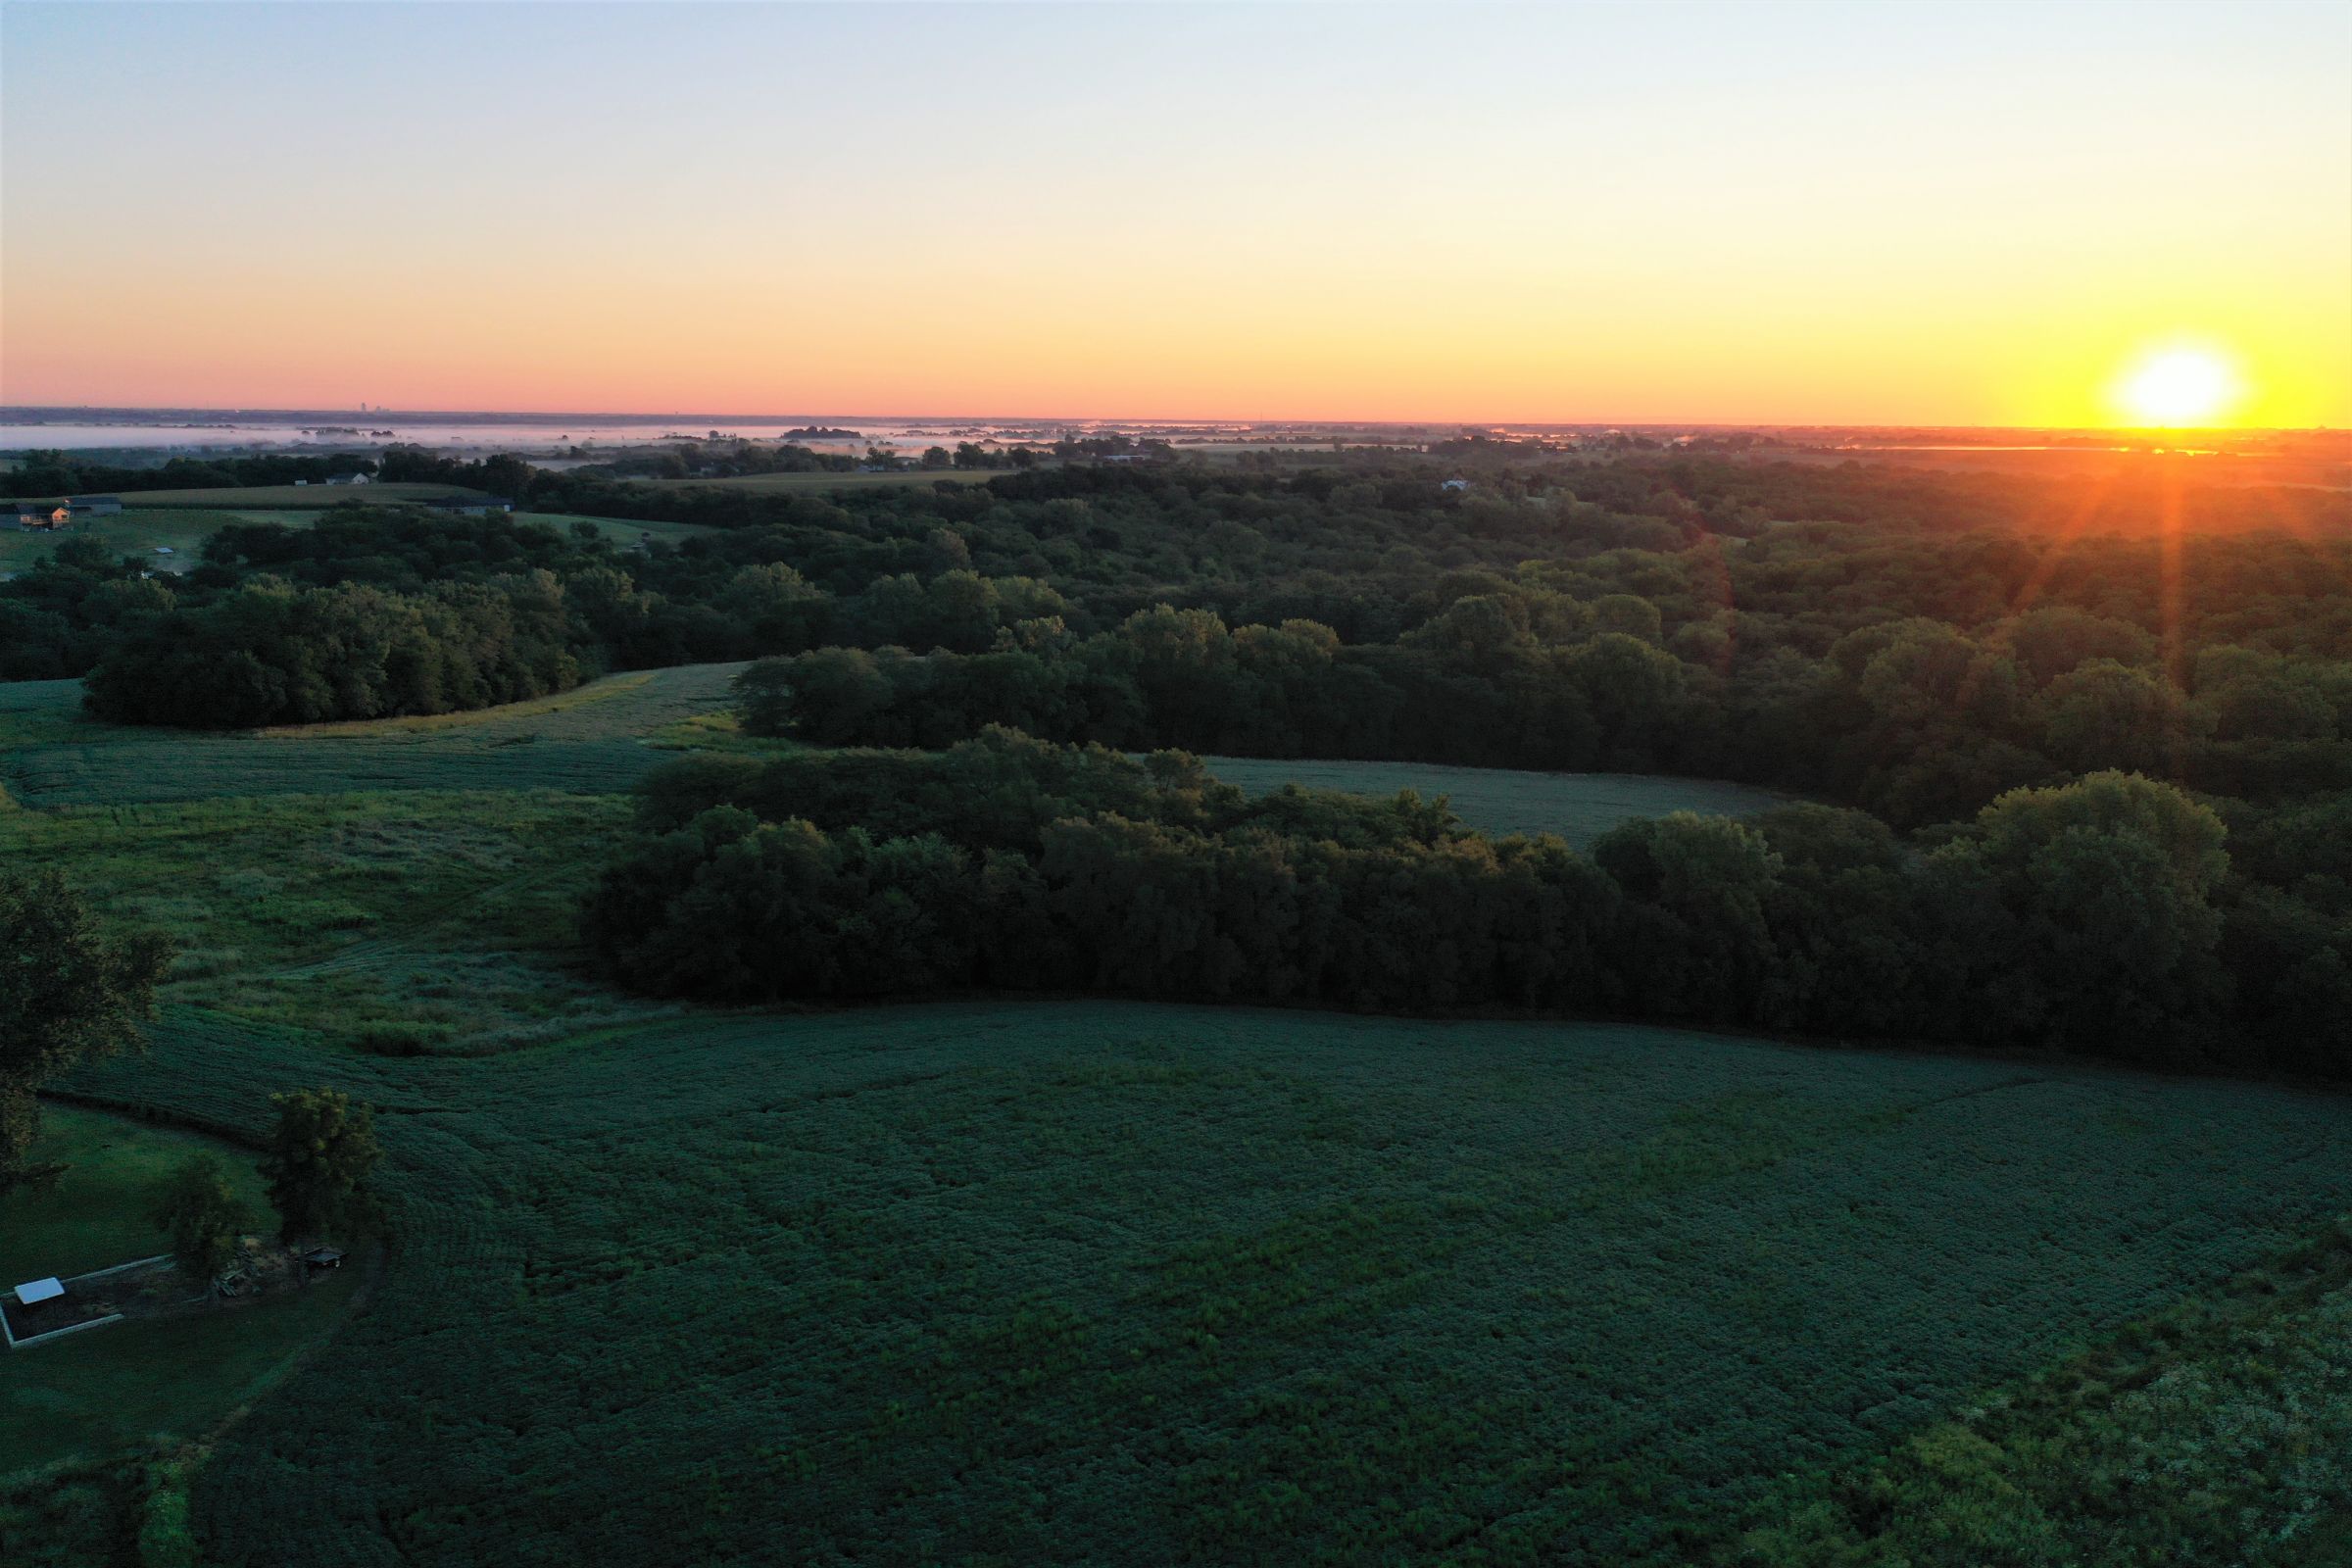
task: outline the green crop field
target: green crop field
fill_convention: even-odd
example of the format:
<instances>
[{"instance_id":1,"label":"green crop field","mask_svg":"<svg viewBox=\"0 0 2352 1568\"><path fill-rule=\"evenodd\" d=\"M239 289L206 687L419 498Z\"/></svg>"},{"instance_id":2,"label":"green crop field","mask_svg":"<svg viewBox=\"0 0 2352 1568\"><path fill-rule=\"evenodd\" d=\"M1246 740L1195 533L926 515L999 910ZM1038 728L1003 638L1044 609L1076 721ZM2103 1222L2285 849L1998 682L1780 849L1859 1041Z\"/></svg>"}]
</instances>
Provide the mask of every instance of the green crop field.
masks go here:
<instances>
[{"instance_id":1,"label":"green crop field","mask_svg":"<svg viewBox=\"0 0 2352 1568\"><path fill-rule=\"evenodd\" d=\"M65 531L0 531L0 575L20 571L48 556L69 537L91 537L101 542L112 557L139 556L152 570L177 573L198 564L202 542L222 525L243 519L225 510L126 509L120 514L87 519ZM155 554L159 546L174 552L169 557Z\"/></svg>"},{"instance_id":2,"label":"green crop field","mask_svg":"<svg viewBox=\"0 0 2352 1568\"><path fill-rule=\"evenodd\" d=\"M1968 1402L2251 1265L2352 1201L2352 1123L2341 1100L2267 1087L1921 1055L1838 1053L1634 1026L1460 1023L1091 1003L941 1004L828 1015L675 1020L498 1057L391 1059L333 1052L295 1032L174 1014L149 1054L81 1072L75 1091L251 1136L272 1090L297 1082L344 1086L380 1105L396 1253L375 1304L218 1444L194 1487L206 1562L756 1561L1690 1563L1728 1549L1747 1523L1786 1520L1796 1482L1884 1456ZM2245 1430L2217 1474L2236 1486L2297 1432Z\"/></svg>"},{"instance_id":3,"label":"green crop field","mask_svg":"<svg viewBox=\"0 0 2352 1568\"><path fill-rule=\"evenodd\" d=\"M1207 757L1202 760L1216 776L1253 794L1267 794L1287 784L1385 797L1409 788L1428 800L1444 794L1466 824L1487 834L1553 833L1582 848L1628 817L1664 815L1679 810L1729 816L1750 815L1784 803L1787 798L1768 791L1724 781L1642 775L1554 773L1380 761L1291 760Z\"/></svg>"},{"instance_id":4,"label":"green crop field","mask_svg":"<svg viewBox=\"0 0 2352 1568\"><path fill-rule=\"evenodd\" d=\"M715 663L606 677L556 698L438 717L247 733L185 732L101 723L81 715L77 681L0 683L0 785L23 806L109 805L270 794L320 794L367 790L551 789L589 793L624 792L668 754L648 739L671 726L728 705L728 683L741 666Z\"/></svg>"}]
</instances>

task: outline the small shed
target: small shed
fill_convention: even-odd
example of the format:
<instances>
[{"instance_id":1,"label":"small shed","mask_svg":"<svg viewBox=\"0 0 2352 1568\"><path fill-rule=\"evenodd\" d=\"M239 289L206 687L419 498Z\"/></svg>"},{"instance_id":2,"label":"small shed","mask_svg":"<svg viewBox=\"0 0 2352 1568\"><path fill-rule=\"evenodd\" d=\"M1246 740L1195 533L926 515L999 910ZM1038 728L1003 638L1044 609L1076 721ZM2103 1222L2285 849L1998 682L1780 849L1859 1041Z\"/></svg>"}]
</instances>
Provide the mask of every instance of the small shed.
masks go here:
<instances>
[{"instance_id":1,"label":"small shed","mask_svg":"<svg viewBox=\"0 0 2352 1568\"><path fill-rule=\"evenodd\" d=\"M55 1276L44 1279L28 1282L17 1286L14 1293L21 1304L30 1305L60 1298L65 1294L61 1280Z\"/></svg>"},{"instance_id":2,"label":"small shed","mask_svg":"<svg viewBox=\"0 0 2352 1568\"><path fill-rule=\"evenodd\" d=\"M319 1246L312 1249L302 1254L302 1260L309 1272L318 1272L339 1268L345 1254L340 1250L327 1246Z\"/></svg>"}]
</instances>

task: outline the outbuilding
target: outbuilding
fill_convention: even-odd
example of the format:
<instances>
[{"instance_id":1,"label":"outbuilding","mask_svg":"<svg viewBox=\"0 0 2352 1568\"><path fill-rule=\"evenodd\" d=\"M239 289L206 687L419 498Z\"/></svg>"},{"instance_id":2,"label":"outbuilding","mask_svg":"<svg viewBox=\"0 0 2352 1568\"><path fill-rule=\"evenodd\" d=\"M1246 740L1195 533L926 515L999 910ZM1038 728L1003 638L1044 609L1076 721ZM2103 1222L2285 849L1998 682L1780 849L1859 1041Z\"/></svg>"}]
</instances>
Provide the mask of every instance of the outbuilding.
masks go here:
<instances>
[{"instance_id":1,"label":"outbuilding","mask_svg":"<svg viewBox=\"0 0 2352 1568\"><path fill-rule=\"evenodd\" d=\"M67 509L71 515L77 517L116 514L123 510L120 497L115 495L89 495L68 498Z\"/></svg>"}]
</instances>

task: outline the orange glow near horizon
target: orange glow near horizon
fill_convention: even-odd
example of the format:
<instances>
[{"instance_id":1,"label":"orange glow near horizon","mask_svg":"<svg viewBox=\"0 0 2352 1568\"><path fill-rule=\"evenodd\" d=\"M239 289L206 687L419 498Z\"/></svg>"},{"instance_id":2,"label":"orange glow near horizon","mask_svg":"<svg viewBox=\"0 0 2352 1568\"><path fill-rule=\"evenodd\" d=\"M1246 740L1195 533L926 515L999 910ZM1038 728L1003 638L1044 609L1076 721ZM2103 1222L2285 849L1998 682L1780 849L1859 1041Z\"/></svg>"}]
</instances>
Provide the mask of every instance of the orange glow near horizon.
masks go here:
<instances>
[{"instance_id":1,"label":"orange glow near horizon","mask_svg":"<svg viewBox=\"0 0 2352 1568\"><path fill-rule=\"evenodd\" d=\"M1956 8L1710 8L1704 27L1640 8L1563 8L1489 14L1475 8L692 6L0 6L1 403L58 405L1207 419L2150 427L2352 425L2352 92L2336 68L2352 24L2261 1L2142 16L2122 36L2086 9L2012 17ZM2184 360L2126 397L2117 378L2184 332L2224 351L2232 396Z\"/></svg>"}]
</instances>

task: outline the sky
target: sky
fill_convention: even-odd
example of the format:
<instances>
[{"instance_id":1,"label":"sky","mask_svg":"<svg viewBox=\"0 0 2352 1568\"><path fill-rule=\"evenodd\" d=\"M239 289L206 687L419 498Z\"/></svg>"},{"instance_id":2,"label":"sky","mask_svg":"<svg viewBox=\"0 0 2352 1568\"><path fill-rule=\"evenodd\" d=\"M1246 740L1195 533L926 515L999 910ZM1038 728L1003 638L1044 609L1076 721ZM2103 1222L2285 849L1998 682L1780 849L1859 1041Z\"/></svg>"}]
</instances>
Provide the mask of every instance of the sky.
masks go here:
<instances>
[{"instance_id":1,"label":"sky","mask_svg":"<svg viewBox=\"0 0 2352 1568\"><path fill-rule=\"evenodd\" d=\"M0 4L0 403L1291 419L2061 424L2134 422L2113 392L2149 354L2190 352L2227 370L2238 425L2352 425L2352 3L2013 4L1106 5Z\"/></svg>"}]
</instances>

